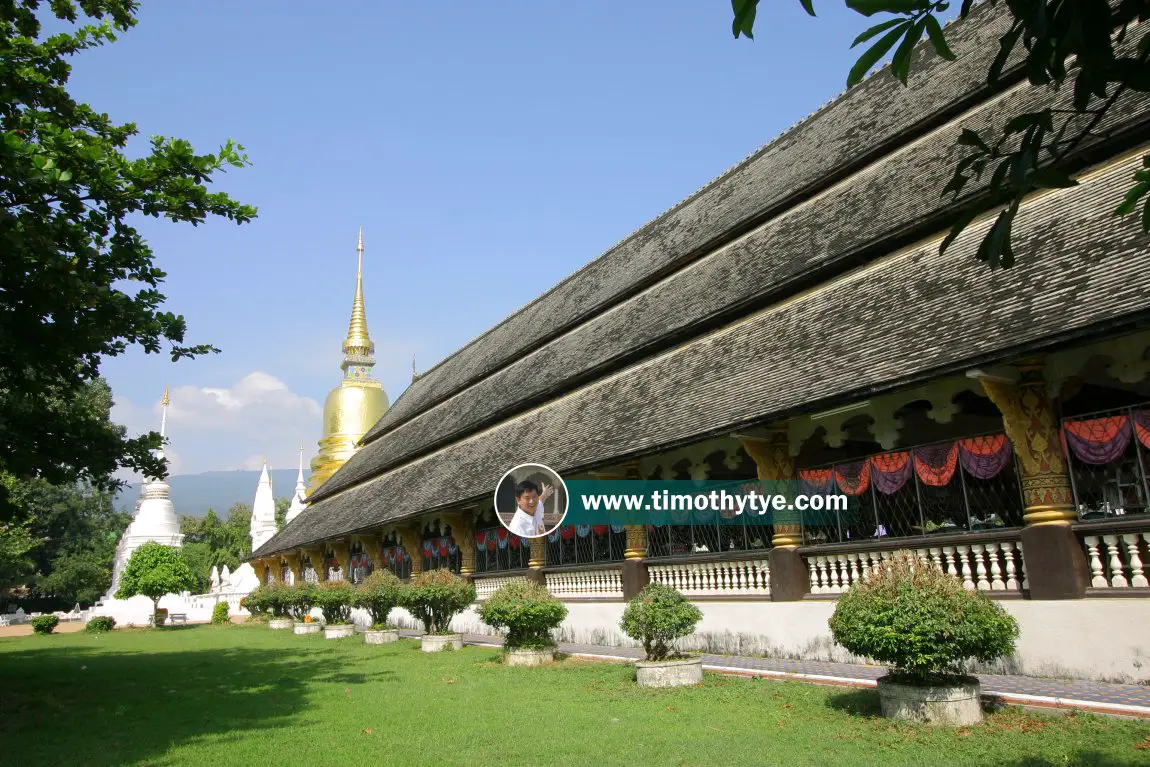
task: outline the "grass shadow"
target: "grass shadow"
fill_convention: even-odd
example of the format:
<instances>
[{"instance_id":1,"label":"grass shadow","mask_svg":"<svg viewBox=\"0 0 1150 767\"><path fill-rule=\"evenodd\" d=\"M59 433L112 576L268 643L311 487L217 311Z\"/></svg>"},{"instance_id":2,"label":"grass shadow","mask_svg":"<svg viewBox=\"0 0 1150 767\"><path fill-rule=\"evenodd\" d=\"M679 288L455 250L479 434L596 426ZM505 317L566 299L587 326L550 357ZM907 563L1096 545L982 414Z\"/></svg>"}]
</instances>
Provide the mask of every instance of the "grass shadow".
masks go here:
<instances>
[{"instance_id":1,"label":"grass shadow","mask_svg":"<svg viewBox=\"0 0 1150 767\"><path fill-rule=\"evenodd\" d=\"M6 763L25 765L85 765L105 767L151 763L175 746L207 736L241 738L256 730L284 728L309 707L309 690L318 682L349 685L385 680L395 672L380 669L365 673L349 670L347 659L297 648L186 646L182 633L169 650L164 644L109 652L97 642L73 646L59 646L0 652L0 738ZM155 640L169 632L152 631Z\"/></svg>"},{"instance_id":2,"label":"grass shadow","mask_svg":"<svg viewBox=\"0 0 1150 767\"><path fill-rule=\"evenodd\" d=\"M832 695L827 700L828 707L854 715L868 717L875 717L881 714L879 698L876 690L870 689L853 689L848 691Z\"/></svg>"}]
</instances>

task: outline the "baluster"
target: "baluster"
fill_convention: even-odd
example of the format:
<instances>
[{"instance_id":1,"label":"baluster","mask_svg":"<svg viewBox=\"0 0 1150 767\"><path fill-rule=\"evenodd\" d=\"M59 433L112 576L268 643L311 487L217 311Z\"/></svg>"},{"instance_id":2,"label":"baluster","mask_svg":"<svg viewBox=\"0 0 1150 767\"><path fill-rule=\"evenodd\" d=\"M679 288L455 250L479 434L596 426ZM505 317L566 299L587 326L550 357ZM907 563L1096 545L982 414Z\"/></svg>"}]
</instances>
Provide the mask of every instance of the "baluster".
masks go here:
<instances>
[{"instance_id":1,"label":"baluster","mask_svg":"<svg viewBox=\"0 0 1150 767\"><path fill-rule=\"evenodd\" d=\"M821 582L821 575L819 571L819 557L815 556L807 559L807 567L811 585L811 594L819 594L823 593Z\"/></svg>"},{"instance_id":2,"label":"baluster","mask_svg":"<svg viewBox=\"0 0 1150 767\"><path fill-rule=\"evenodd\" d=\"M858 553L847 554L847 556L849 567L849 585L853 586L860 579L859 564L859 557Z\"/></svg>"},{"instance_id":3,"label":"baluster","mask_svg":"<svg viewBox=\"0 0 1150 767\"><path fill-rule=\"evenodd\" d=\"M946 567L945 572L952 577L958 578L959 574L956 565L957 558L955 552L955 548L951 546L942 547L942 555Z\"/></svg>"},{"instance_id":4,"label":"baluster","mask_svg":"<svg viewBox=\"0 0 1150 767\"><path fill-rule=\"evenodd\" d=\"M1139 553L1139 535L1135 533L1123 535L1123 540L1126 544L1128 559L1131 570L1131 586L1144 588L1150 585L1144 571L1144 566Z\"/></svg>"},{"instance_id":5,"label":"baluster","mask_svg":"<svg viewBox=\"0 0 1150 767\"><path fill-rule=\"evenodd\" d=\"M1111 586L1118 588L1128 587L1129 584L1124 574L1124 570L1120 556L1120 551L1118 543L1118 537L1113 534L1101 536L1106 545L1109 555L1111 575Z\"/></svg>"},{"instance_id":6,"label":"baluster","mask_svg":"<svg viewBox=\"0 0 1150 767\"><path fill-rule=\"evenodd\" d=\"M931 564L936 571L941 573L945 573L945 569L941 562L940 554L940 549L936 547L929 549L929 552L931 560Z\"/></svg>"},{"instance_id":7,"label":"baluster","mask_svg":"<svg viewBox=\"0 0 1150 767\"><path fill-rule=\"evenodd\" d=\"M970 547L972 558L975 563L975 568L977 580L976 585L977 590L984 591L990 590L990 584L986 577L987 575L985 564L985 559L984 546L980 544L975 544Z\"/></svg>"},{"instance_id":8,"label":"baluster","mask_svg":"<svg viewBox=\"0 0 1150 767\"><path fill-rule=\"evenodd\" d=\"M1091 583L1092 587L1099 588L1108 588L1109 584L1104 574L1104 566L1099 553L1099 545L1100 541L1097 536L1087 536L1083 539L1086 545L1088 558L1092 576Z\"/></svg>"},{"instance_id":9,"label":"baluster","mask_svg":"<svg viewBox=\"0 0 1150 767\"><path fill-rule=\"evenodd\" d=\"M1011 542L1004 542L1000 544L1003 554L1005 566L1005 588L1012 591L1018 590L1019 586L1016 576L1016 567L1014 557L1014 544Z\"/></svg>"},{"instance_id":10,"label":"baluster","mask_svg":"<svg viewBox=\"0 0 1150 767\"><path fill-rule=\"evenodd\" d=\"M967 590L975 590L975 584L971 577L971 570L968 558L968 546L956 546L956 552L960 559L963 587Z\"/></svg>"},{"instance_id":11,"label":"baluster","mask_svg":"<svg viewBox=\"0 0 1150 767\"><path fill-rule=\"evenodd\" d=\"M999 544L995 543L986 544L986 549L990 565L990 589L993 591L1000 591L1006 588L1001 576L1001 570L999 562Z\"/></svg>"}]
</instances>

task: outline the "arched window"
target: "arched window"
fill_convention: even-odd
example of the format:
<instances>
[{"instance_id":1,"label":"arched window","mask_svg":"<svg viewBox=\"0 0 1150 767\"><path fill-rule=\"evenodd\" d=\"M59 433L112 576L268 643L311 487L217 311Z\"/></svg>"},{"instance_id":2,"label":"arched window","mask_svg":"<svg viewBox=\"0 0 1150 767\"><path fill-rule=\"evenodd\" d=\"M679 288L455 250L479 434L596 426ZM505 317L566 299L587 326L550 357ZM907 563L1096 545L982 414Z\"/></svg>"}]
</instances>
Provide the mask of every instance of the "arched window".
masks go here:
<instances>
[{"instance_id":1,"label":"arched window","mask_svg":"<svg viewBox=\"0 0 1150 767\"><path fill-rule=\"evenodd\" d=\"M455 573L459 573L461 566L461 553L456 540L451 533L450 526L439 524L436 529L425 529L420 545L420 554L423 558L423 567L424 571L439 569L447 569Z\"/></svg>"},{"instance_id":2,"label":"arched window","mask_svg":"<svg viewBox=\"0 0 1150 767\"><path fill-rule=\"evenodd\" d=\"M349 575L351 583L360 583L373 571L373 564L361 543L357 542L352 544L350 551L350 569Z\"/></svg>"},{"instance_id":3,"label":"arched window","mask_svg":"<svg viewBox=\"0 0 1150 767\"><path fill-rule=\"evenodd\" d=\"M396 533L392 532L384 537L382 549L382 565L388 569L399 578L404 579L411 577L412 561L408 553L402 545Z\"/></svg>"},{"instance_id":4,"label":"arched window","mask_svg":"<svg viewBox=\"0 0 1150 767\"><path fill-rule=\"evenodd\" d=\"M270 566L265 565L264 570L264 576L263 581L265 585L270 585L274 582L274 578Z\"/></svg>"},{"instance_id":5,"label":"arched window","mask_svg":"<svg viewBox=\"0 0 1150 767\"><path fill-rule=\"evenodd\" d=\"M327 575L327 580L332 581L339 581L344 580L344 575L342 565L337 558L333 551L326 551L324 557Z\"/></svg>"},{"instance_id":6,"label":"arched window","mask_svg":"<svg viewBox=\"0 0 1150 767\"><path fill-rule=\"evenodd\" d=\"M294 574L291 569L289 563L285 560L280 560L279 574L280 582L286 585L294 585Z\"/></svg>"},{"instance_id":7,"label":"arched window","mask_svg":"<svg viewBox=\"0 0 1150 767\"><path fill-rule=\"evenodd\" d=\"M301 569L304 582L311 584L316 584L319 580L318 574L309 556L305 555L301 561Z\"/></svg>"}]
</instances>

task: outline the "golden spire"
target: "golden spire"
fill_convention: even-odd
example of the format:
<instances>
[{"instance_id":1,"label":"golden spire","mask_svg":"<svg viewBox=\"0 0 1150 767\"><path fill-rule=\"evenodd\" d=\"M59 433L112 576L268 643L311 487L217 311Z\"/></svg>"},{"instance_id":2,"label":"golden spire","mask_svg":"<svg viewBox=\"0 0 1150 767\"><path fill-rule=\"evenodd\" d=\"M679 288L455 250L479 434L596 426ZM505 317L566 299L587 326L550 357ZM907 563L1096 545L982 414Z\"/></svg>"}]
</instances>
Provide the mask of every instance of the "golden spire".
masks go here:
<instances>
[{"instance_id":1,"label":"golden spire","mask_svg":"<svg viewBox=\"0 0 1150 767\"><path fill-rule=\"evenodd\" d=\"M164 407L170 406L169 386L165 384L163 396L160 404Z\"/></svg>"},{"instance_id":2,"label":"golden spire","mask_svg":"<svg viewBox=\"0 0 1150 767\"><path fill-rule=\"evenodd\" d=\"M343 344L343 349L345 356L364 357L371 357L374 353L374 344L369 337L362 286L363 246L362 228L360 226L357 245L357 254L358 258L357 269L356 285L348 334Z\"/></svg>"}]
</instances>

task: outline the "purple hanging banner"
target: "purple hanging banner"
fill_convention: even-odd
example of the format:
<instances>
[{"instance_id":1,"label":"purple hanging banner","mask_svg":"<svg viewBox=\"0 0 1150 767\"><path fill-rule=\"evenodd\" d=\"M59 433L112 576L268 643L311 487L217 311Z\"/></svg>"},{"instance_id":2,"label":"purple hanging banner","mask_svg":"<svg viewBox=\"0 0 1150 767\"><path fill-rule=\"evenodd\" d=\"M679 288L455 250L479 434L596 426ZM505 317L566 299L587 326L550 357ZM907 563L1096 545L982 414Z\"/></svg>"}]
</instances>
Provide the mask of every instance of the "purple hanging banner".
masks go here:
<instances>
[{"instance_id":1,"label":"purple hanging banner","mask_svg":"<svg viewBox=\"0 0 1150 767\"><path fill-rule=\"evenodd\" d=\"M959 440L959 457L964 470L973 477L980 479L990 479L998 475L1009 462L1012 454L1011 443L1004 434L998 434Z\"/></svg>"},{"instance_id":2,"label":"purple hanging banner","mask_svg":"<svg viewBox=\"0 0 1150 767\"><path fill-rule=\"evenodd\" d=\"M1124 415L1064 422L1064 432L1069 449L1083 462L1094 465L1105 465L1113 462L1123 455L1129 445L1132 435L1131 419Z\"/></svg>"}]
</instances>

